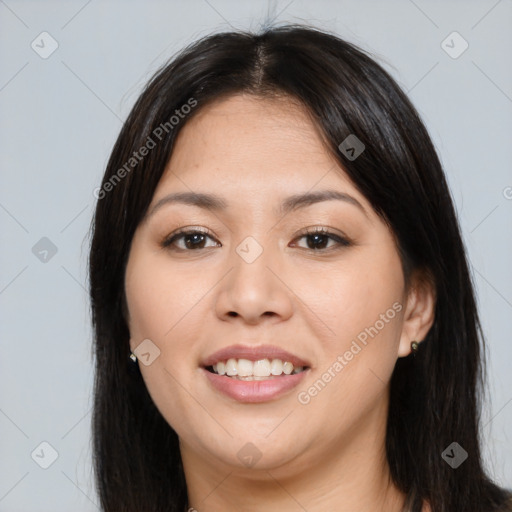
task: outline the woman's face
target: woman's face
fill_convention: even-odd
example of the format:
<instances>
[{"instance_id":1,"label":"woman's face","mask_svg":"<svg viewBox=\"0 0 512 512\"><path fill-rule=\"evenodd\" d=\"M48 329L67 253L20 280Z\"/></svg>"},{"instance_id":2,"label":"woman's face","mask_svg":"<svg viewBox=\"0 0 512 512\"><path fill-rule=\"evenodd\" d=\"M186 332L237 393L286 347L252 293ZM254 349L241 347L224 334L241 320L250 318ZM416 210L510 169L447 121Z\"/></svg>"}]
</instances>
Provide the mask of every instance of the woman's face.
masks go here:
<instances>
[{"instance_id":1,"label":"woman's face","mask_svg":"<svg viewBox=\"0 0 512 512\"><path fill-rule=\"evenodd\" d=\"M389 380L398 357L408 354L415 321L410 324L401 262L391 233L322 144L319 133L303 110L288 99L273 100L237 95L205 107L183 127L166 170L156 190L147 215L135 233L126 272L126 290L132 351L145 341L138 353L141 372L154 403L179 436L183 456L216 466L271 469L302 470L354 446L357 439L383 439L387 412ZM171 193L215 195L215 201L171 201ZM215 374L205 367L218 362L217 372L259 374L259 380ZM308 194L331 193L331 199L318 197L307 199ZM322 227L328 234L306 234ZM180 229L199 233L175 236ZM305 371L287 375L301 364Z\"/></svg>"}]
</instances>

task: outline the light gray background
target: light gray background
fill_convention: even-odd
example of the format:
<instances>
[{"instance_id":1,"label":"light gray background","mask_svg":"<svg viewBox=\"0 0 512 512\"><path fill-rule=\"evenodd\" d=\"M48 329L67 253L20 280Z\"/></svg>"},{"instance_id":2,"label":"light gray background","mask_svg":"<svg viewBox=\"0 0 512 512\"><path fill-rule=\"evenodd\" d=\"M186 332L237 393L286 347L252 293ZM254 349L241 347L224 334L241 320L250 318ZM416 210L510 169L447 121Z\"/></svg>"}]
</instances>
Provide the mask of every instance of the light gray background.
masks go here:
<instances>
[{"instance_id":1,"label":"light gray background","mask_svg":"<svg viewBox=\"0 0 512 512\"><path fill-rule=\"evenodd\" d=\"M110 151L125 118L147 78L182 46L209 32L233 27L257 29L270 13L281 21L312 22L372 51L409 94L426 122L446 169L470 257L485 333L489 342L489 382L491 399L484 412L485 454L491 474L503 485L512 486L512 378L511 374L512 288L511 252L512 246L512 114L512 1L430 1L425 0L365 1L268 1L202 0L166 2L120 1L0 1L0 128L1 152L0 225L2 236L0 259L1 354L0 359L0 511L97 511L91 468L90 427L92 368L86 268L87 234L95 200L93 190L98 186ZM455 30L469 43L469 48L455 60L444 51L440 43ZM44 264L31 250L42 237L50 238L58 252ZM58 42L58 49L45 60L31 48L32 41L49 49L49 39L41 42L45 30ZM38 446L46 440L59 454L49 469L43 469L34 461L51 463L49 448ZM447 43L460 50L461 40Z\"/></svg>"}]
</instances>

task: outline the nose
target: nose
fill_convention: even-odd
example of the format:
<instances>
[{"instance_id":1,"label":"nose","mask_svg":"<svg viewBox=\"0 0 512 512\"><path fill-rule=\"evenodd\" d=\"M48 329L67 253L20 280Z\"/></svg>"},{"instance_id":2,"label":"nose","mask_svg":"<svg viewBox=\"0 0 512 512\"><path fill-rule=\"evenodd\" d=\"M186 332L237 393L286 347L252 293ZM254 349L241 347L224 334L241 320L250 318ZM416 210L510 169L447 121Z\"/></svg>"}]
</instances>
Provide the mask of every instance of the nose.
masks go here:
<instances>
[{"instance_id":1,"label":"nose","mask_svg":"<svg viewBox=\"0 0 512 512\"><path fill-rule=\"evenodd\" d=\"M261 253L253 260L254 252L257 248L254 242L249 240L247 245L241 244L231 257L229 263L231 269L219 285L216 303L216 312L218 317L224 321L236 319L250 325L254 325L271 320L277 322L288 319L293 313L293 293L287 283L287 279L282 260L276 252L264 247Z\"/></svg>"}]
</instances>

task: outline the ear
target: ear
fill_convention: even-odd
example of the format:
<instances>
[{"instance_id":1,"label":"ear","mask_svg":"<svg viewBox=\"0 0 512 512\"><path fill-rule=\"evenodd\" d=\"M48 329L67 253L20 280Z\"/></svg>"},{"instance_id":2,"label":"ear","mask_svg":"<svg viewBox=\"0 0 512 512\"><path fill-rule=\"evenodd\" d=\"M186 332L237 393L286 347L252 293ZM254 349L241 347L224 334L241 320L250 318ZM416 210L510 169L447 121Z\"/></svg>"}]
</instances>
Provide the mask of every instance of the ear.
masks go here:
<instances>
[{"instance_id":1,"label":"ear","mask_svg":"<svg viewBox=\"0 0 512 512\"><path fill-rule=\"evenodd\" d=\"M403 318L403 323L398 354L399 357L407 357L411 352L411 342L415 341L420 342L425 338L434 321L436 297L435 288L431 279L423 272L416 271L411 278L406 300L406 306Z\"/></svg>"}]
</instances>

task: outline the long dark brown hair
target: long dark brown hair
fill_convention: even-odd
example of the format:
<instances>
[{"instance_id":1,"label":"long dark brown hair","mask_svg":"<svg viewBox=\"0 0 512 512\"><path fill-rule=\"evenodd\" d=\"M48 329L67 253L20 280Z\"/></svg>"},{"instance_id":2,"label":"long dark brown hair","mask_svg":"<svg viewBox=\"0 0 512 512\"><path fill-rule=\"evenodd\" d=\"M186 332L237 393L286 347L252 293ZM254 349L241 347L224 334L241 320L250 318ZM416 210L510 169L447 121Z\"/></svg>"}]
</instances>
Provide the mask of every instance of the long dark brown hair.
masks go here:
<instances>
[{"instance_id":1,"label":"long dark brown hair","mask_svg":"<svg viewBox=\"0 0 512 512\"><path fill-rule=\"evenodd\" d=\"M231 32L211 35L186 48L153 76L131 111L114 146L102 183L93 222L89 265L95 363L93 450L96 483L103 510L110 512L183 512L187 503L186 484L180 456L178 436L160 414L149 395L137 365L129 361L129 332L125 318L124 274L132 238L149 205L173 149L178 132L194 114L211 101L240 92L261 96L286 95L302 103L325 137L326 143L355 185L395 234L406 280L416 269L429 276L436 290L435 321L416 356L398 359L392 377L385 449L394 483L407 495L406 510L420 512L424 499L430 503L433 512L496 511L505 501L508 494L493 483L483 468L479 437L479 422L483 382L483 341L467 261L457 219L440 161L419 115L395 81L366 52L332 34L304 26L290 25L265 29L262 33ZM365 144L365 151L353 161L345 157L337 147L352 133ZM440 454L455 441L469 454L466 460L454 470ZM152 146L142 157L140 149Z\"/></svg>"}]
</instances>

